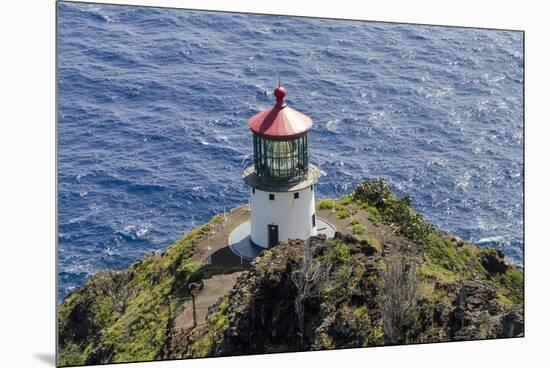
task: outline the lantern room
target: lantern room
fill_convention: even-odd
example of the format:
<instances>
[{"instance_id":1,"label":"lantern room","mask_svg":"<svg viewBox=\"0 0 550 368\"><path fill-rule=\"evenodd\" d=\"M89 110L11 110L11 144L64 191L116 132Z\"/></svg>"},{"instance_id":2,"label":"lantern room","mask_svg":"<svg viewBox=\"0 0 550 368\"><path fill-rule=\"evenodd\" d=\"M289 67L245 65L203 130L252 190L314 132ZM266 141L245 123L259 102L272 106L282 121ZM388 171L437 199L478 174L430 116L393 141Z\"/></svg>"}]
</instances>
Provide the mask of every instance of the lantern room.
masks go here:
<instances>
[{"instance_id":1,"label":"lantern room","mask_svg":"<svg viewBox=\"0 0 550 368\"><path fill-rule=\"evenodd\" d=\"M277 103L271 108L263 111L250 118L248 124L249 128L253 133L254 161L254 172L260 181L287 182L298 182L305 178L308 172L308 132L312 126L311 118L287 106L285 102L286 90L280 84L274 91Z\"/></svg>"}]
</instances>

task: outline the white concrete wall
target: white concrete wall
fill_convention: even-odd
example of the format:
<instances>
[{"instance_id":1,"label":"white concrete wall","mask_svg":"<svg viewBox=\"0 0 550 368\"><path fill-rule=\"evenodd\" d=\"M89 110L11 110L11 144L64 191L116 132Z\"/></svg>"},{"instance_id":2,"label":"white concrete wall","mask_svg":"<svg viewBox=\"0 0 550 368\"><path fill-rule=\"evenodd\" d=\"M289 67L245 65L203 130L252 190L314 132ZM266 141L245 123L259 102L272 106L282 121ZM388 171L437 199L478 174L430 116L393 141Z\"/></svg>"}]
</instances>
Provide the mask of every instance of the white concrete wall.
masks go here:
<instances>
[{"instance_id":1,"label":"white concrete wall","mask_svg":"<svg viewBox=\"0 0 550 368\"><path fill-rule=\"evenodd\" d=\"M317 228L312 226L312 216L315 212L315 199L314 190L309 187L298 191L300 198L294 199L294 192L268 192L255 189L255 193L251 193L250 208L251 206L251 238L254 243L265 248L268 248L268 224L273 224L278 225L279 242L289 239L308 239L310 236L317 235ZM269 200L269 194L275 194L275 200Z\"/></svg>"}]
</instances>

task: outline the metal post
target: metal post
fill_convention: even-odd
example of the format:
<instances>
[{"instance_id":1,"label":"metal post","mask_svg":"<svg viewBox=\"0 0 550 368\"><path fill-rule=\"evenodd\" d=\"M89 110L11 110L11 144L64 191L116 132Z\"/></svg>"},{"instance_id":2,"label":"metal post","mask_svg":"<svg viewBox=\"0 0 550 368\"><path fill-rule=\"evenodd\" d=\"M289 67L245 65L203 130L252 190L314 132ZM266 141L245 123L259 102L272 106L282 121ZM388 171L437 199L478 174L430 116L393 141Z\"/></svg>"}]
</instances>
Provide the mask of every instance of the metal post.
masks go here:
<instances>
[{"instance_id":1,"label":"metal post","mask_svg":"<svg viewBox=\"0 0 550 368\"><path fill-rule=\"evenodd\" d=\"M196 327L197 324L196 319L195 299L195 294L193 291L191 294L192 298L192 302L193 316L193 327Z\"/></svg>"}]
</instances>

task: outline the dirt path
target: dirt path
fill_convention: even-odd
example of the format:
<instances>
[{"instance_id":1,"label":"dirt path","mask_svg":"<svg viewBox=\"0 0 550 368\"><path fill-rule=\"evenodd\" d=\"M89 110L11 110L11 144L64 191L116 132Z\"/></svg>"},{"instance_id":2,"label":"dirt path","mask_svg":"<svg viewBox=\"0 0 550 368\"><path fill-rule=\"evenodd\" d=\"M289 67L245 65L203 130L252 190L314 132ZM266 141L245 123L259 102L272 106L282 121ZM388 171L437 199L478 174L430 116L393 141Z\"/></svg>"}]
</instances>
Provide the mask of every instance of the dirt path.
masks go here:
<instances>
[{"instance_id":1,"label":"dirt path","mask_svg":"<svg viewBox=\"0 0 550 368\"><path fill-rule=\"evenodd\" d=\"M228 266L235 266L240 264L240 259L232 253L228 246L228 238L230 233L240 224L250 219L250 213L247 206L241 206L233 209L226 213L224 220L214 223L207 236L201 239L194 245L195 251L193 259L205 265L210 255L214 255L211 260L213 265ZM249 262L245 261L243 266L247 266ZM216 257L219 254L224 256Z\"/></svg>"},{"instance_id":2,"label":"dirt path","mask_svg":"<svg viewBox=\"0 0 550 368\"><path fill-rule=\"evenodd\" d=\"M196 295L195 302L197 324L201 324L205 322L209 307L213 305L229 291L235 284L238 277L243 272L237 272L227 275L216 275L208 279L204 280L204 288ZM175 317L173 329L187 329L193 327L193 314L192 301L189 299L183 303L180 309L182 311Z\"/></svg>"}]
</instances>

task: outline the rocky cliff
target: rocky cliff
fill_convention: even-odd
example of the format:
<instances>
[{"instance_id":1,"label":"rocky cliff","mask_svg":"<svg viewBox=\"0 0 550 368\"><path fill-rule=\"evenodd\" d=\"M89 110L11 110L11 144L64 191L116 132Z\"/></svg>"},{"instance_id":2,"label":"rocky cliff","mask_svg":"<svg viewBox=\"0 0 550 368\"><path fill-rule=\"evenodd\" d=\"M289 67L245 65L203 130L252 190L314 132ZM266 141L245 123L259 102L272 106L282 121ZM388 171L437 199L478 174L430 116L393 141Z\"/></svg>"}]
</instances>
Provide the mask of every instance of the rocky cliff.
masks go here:
<instances>
[{"instance_id":1,"label":"rocky cliff","mask_svg":"<svg viewBox=\"0 0 550 368\"><path fill-rule=\"evenodd\" d=\"M229 355L464 340L523 336L523 273L495 249L478 247L431 227L412 209L409 198L396 198L382 180L363 182L353 193L336 201L328 200L318 202L318 216L328 219L339 230L334 239L314 237L306 241L294 240L282 243L262 253L239 278L231 290L210 308L205 323L176 333L170 330L170 297L185 295L188 282L208 276L195 274L202 268L192 261L193 250L204 231L199 229L181 240L161 255L148 257L124 271L105 271L95 276L81 289L69 295L60 308L60 364L73 364Z\"/></svg>"}]
</instances>

